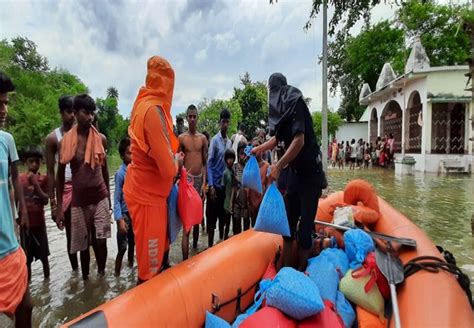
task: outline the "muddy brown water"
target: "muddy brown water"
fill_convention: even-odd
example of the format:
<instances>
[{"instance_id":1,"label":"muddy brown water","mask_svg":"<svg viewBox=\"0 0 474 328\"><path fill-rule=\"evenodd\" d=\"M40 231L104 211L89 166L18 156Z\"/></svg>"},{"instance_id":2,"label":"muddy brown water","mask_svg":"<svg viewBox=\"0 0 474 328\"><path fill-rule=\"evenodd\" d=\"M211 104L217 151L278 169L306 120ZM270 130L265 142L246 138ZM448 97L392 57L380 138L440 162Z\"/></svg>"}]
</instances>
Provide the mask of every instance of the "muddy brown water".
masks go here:
<instances>
[{"instance_id":1,"label":"muddy brown water","mask_svg":"<svg viewBox=\"0 0 474 328\"><path fill-rule=\"evenodd\" d=\"M442 245L453 253L461 269L471 277L471 289L473 289L474 267L473 240L471 221L474 214L474 179L469 176L441 176L426 174L417 174L413 176L395 177L393 171L374 169L350 171L346 170L330 169L328 178L331 190L341 190L349 180L356 178L363 178L373 183L379 194L426 232L435 244ZM33 326L38 327L55 327L84 313L134 287L136 282L136 265L131 269L124 264L120 278L113 275L115 257L117 253L116 235L116 225L112 225L112 238L108 240L108 257L105 277L97 277L95 260L91 248L91 273L88 281L83 282L80 272L72 272L66 253L65 231L59 231L50 219L49 210L47 210L47 227L51 254L49 258L52 276L47 280L43 279L41 262L37 261L32 266L32 279L30 287L35 306L33 313ZM181 236L172 246L170 255L171 265L181 262ZM207 246L207 234L201 232L197 250L190 250L191 256L202 250ZM13 324L5 315L0 315L0 327L13 327Z\"/></svg>"}]
</instances>

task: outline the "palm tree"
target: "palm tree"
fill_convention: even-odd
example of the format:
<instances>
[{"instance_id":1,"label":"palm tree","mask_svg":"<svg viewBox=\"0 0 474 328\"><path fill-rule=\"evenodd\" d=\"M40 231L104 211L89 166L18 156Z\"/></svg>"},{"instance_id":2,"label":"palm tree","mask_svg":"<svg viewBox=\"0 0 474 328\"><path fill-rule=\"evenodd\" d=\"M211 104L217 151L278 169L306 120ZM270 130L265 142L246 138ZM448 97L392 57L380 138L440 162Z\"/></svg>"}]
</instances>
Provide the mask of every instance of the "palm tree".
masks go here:
<instances>
[{"instance_id":1,"label":"palm tree","mask_svg":"<svg viewBox=\"0 0 474 328\"><path fill-rule=\"evenodd\" d=\"M112 86L108 88L106 92L107 98L114 98L118 100L119 96L119 94L118 89Z\"/></svg>"}]
</instances>

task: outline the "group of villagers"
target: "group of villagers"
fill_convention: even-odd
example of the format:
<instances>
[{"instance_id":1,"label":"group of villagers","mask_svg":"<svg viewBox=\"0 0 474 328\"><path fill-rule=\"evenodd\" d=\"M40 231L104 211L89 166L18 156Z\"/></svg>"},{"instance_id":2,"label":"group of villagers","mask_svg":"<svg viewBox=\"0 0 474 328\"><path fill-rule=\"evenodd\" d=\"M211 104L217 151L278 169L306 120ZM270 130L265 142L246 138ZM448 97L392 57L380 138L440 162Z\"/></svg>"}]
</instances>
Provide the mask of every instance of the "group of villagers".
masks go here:
<instances>
[{"instance_id":1,"label":"group of villagers","mask_svg":"<svg viewBox=\"0 0 474 328\"><path fill-rule=\"evenodd\" d=\"M115 195L111 196L106 158L107 141L94 124L96 108L94 100L86 94L61 98L59 102L62 125L46 137L45 153L47 168L47 176L39 174L40 161L43 155L39 149L27 149L23 155L27 172L19 175L17 165L19 161L13 136L4 130L0 130L0 196L1 200L0 243L0 311L15 319L16 326L31 326L32 305L28 284L33 259L41 259L45 277L49 276L47 237L44 221L44 207L49 201L57 227L66 230L68 255L73 270L78 270L78 252L83 279L88 279L90 258L89 247L93 246L99 277L104 275L107 256L106 239L111 236L111 208L117 223L118 254L116 260L115 273L119 275L123 257L128 247L128 265L133 266L135 247L139 284L150 279L169 266L168 208L167 200L173 185L178 180L183 165L206 206L205 221L209 247L213 246L215 229L218 228L220 240L229 237L231 222L233 235L249 228L254 225L262 195L246 189L241 186L242 173L247 156L244 149L251 144L250 154L257 156L264 190L266 186L276 182L284 195L291 235L284 238L281 266L289 266L297 253L297 269L304 270L311 252L313 224L324 179L319 145L316 138L310 113L300 90L288 84L284 75L275 72L268 80L269 101L268 124L269 138L264 133L249 142L241 130L230 139L227 133L232 118L228 109L222 108L219 118L220 130L209 142L205 135L197 131L198 112L195 106L189 106L186 113L189 130L177 136L171 114L175 77L175 73L168 60L155 55L148 60L145 85L140 88L132 110L128 132L129 136L120 142L119 150L123 163L115 175ZM2 72L0 78L0 123L5 123L8 110L8 94L14 90L14 83ZM182 242L183 259L188 258L189 238L190 232L184 232ZM193 228L193 246L197 247L198 225ZM16 236L14 219L19 218L20 238ZM276 149L280 150L275 158L266 155Z\"/></svg>"}]
</instances>

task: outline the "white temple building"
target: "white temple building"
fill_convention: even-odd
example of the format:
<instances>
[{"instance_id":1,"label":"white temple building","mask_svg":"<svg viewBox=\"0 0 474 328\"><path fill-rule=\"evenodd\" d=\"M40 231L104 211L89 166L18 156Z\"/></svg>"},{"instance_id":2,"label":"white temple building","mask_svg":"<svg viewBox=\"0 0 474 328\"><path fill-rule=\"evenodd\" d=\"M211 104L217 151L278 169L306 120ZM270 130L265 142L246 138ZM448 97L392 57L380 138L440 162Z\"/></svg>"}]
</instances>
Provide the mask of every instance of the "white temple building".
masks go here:
<instances>
[{"instance_id":1,"label":"white temple building","mask_svg":"<svg viewBox=\"0 0 474 328\"><path fill-rule=\"evenodd\" d=\"M473 148L473 141L469 140L473 135L473 129L471 123L474 117L472 94L470 90L466 90L467 74L469 70L469 66L450 66L432 67L421 42L417 40L412 49L405 67L405 73L397 77L390 64L386 63L383 68L373 92L368 84L363 85L359 98L360 104L368 107L359 121L368 122L368 140L373 143L379 135L383 137L392 133L395 138L395 157L398 162L405 158L415 159L414 170L425 172L437 172L456 171L471 172L474 163Z\"/></svg>"}]
</instances>

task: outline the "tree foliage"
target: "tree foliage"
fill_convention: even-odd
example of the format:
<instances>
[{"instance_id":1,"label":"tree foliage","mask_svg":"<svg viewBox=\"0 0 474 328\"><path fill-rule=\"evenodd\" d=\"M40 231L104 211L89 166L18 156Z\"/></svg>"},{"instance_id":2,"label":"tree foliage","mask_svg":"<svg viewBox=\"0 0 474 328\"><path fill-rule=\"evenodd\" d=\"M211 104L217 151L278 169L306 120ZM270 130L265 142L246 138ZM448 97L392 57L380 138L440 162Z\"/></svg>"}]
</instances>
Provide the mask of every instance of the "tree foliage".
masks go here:
<instances>
[{"instance_id":1,"label":"tree foliage","mask_svg":"<svg viewBox=\"0 0 474 328\"><path fill-rule=\"evenodd\" d=\"M363 28L360 34L356 36L347 36L343 38L337 38L328 44L328 78L333 94L339 89L342 97L338 111L344 119L357 121L365 109L357 102L362 83L368 83L373 91L384 62L390 62L396 73L401 75L404 71L404 66L410 49L406 49L405 44L411 45L416 36L421 36L422 43L431 61L431 66L462 64L469 57L469 36L461 27L461 14L466 11L466 6L448 5L440 5L430 1L421 2L411 0L400 6L393 21L383 21L377 24Z\"/></svg>"},{"instance_id":2,"label":"tree foliage","mask_svg":"<svg viewBox=\"0 0 474 328\"><path fill-rule=\"evenodd\" d=\"M14 52L12 59L13 63L17 65L23 69L28 71L45 72L49 71L48 61L46 58L38 53L37 50L36 44L32 41L26 38L18 37L11 40Z\"/></svg>"},{"instance_id":3,"label":"tree foliage","mask_svg":"<svg viewBox=\"0 0 474 328\"><path fill-rule=\"evenodd\" d=\"M268 119L268 94L267 87L265 82L252 82L249 73L247 72L240 79L243 88L234 88L234 95L232 99L238 102L242 113L242 122L244 126L244 132L248 138L253 138L255 135L257 130L266 127Z\"/></svg>"},{"instance_id":4,"label":"tree foliage","mask_svg":"<svg viewBox=\"0 0 474 328\"><path fill-rule=\"evenodd\" d=\"M349 34L349 30L362 18L368 26L371 16L371 9L377 5L383 3L397 3L397 0L318 0L313 0L312 10L311 11L308 19L304 27L307 31L312 25L312 22L321 11L324 3L325 3L334 10L333 15L329 23L328 31L329 35L335 35L337 30L337 38L344 40L343 39ZM279 0L270 0L270 3L276 2Z\"/></svg>"},{"instance_id":5,"label":"tree foliage","mask_svg":"<svg viewBox=\"0 0 474 328\"><path fill-rule=\"evenodd\" d=\"M431 66L456 65L464 65L469 57L470 39L468 33L462 29L463 16L467 9L466 5L443 5L437 4L433 1L426 1L423 3L411 0L403 4L398 11L397 16L397 23L404 32L409 42L414 40L417 36L421 36L421 41L431 62Z\"/></svg>"},{"instance_id":6,"label":"tree foliage","mask_svg":"<svg viewBox=\"0 0 474 328\"><path fill-rule=\"evenodd\" d=\"M336 132L343 123L343 119L342 118L338 113L330 111L328 111L328 134L334 136ZM322 140L322 113L319 111L317 111L312 113L313 126L316 136L318 140Z\"/></svg>"},{"instance_id":7,"label":"tree foliage","mask_svg":"<svg viewBox=\"0 0 474 328\"><path fill-rule=\"evenodd\" d=\"M381 70L385 62L391 62L393 67L396 72L401 73L404 67L405 53L403 31L399 28L394 27L389 21L383 21L371 27L364 28L360 34L355 37L347 37L344 42L333 41L328 44L328 81L330 85L330 89L333 94L340 90L342 97L338 111L343 118L349 121L358 120L364 111L364 107L360 106L359 101L359 96L360 88L364 82L369 83L373 91Z\"/></svg>"},{"instance_id":8,"label":"tree foliage","mask_svg":"<svg viewBox=\"0 0 474 328\"><path fill-rule=\"evenodd\" d=\"M4 72L11 77L16 87L15 92L11 94L7 129L13 134L19 149L25 148L29 145L42 145L45 136L60 124L58 104L58 98L62 95L67 94L72 95L87 92L87 88L79 78L62 69L49 69L46 58L38 54L35 43L25 38L17 38L9 42L5 40L0 41L0 70Z\"/></svg>"},{"instance_id":9,"label":"tree foliage","mask_svg":"<svg viewBox=\"0 0 474 328\"><path fill-rule=\"evenodd\" d=\"M236 100L232 99L228 100L216 99L211 100L205 99L197 106L199 113L198 130L201 132L207 131L211 137L216 134L219 130L219 121L220 113L222 109L226 108L230 111L231 115L231 119L229 128L228 133L229 136L237 132L237 128L238 122L241 122L242 118L242 112L239 104Z\"/></svg>"},{"instance_id":10,"label":"tree foliage","mask_svg":"<svg viewBox=\"0 0 474 328\"><path fill-rule=\"evenodd\" d=\"M119 95L117 89L113 87L109 87L107 90L105 99L97 98L96 101L96 105L98 110L97 117L99 129L107 138L109 147L115 148L121 139L127 136L127 131L129 123L129 120L123 118L118 111L118 99Z\"/></svg>"}]
</instances>

